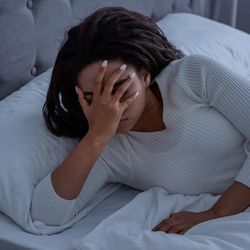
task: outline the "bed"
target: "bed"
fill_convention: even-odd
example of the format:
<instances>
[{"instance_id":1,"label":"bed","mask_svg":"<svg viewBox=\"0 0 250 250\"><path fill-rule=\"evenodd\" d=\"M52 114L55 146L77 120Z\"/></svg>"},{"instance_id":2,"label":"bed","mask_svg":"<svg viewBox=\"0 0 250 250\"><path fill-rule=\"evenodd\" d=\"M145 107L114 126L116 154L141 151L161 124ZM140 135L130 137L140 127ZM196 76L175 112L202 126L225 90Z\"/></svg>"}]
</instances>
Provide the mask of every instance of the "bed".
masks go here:
<instances>
[{"instance_id":1,"label":"bed","mask_svg":"<svg viewBox=\"0 0 250 250\"><path fill-rule=\"evenodd\" d=\"M149 213L145 210L152 204L153 195L166 195L162 189L156 188L143 192L125 185L117 184L117 191L102 201L96 202L83 214L81 219L58 230L51 230L51 234L42 235L42 225L36 225L41 230L37 231L33 228L24 225L30 225L30 219L25 212L29 207L29 193L22 194L36 184L34 180L39 180L50 170L48 166L57 165L69 152L75 145L76 141L62 138L55 138L46 131L41 115L41 105L43 104L56 54L67 30L97 8L112 5L123 6L140 12L151 17L159 26L170 40L187 55L192 54L203 54L217 60L250 79L250 35L227 25L208 19L219 15L215 13L216 1L172 1L159 0L155 1L83 1L79 0L71 1L35 1L13 0L0 3L0 29L1 33L0 62L0 160L0 249L6 250L17 249L45 249L49 250L84 249L163 249L164 240L170 242L169 249L185 250L184 245L196 249L226 249L250 249L250 243L244 237L235 239L235 242L241 239L242 243L241 248L230 241L226 243L226 234L223 243L214 241L212 237L208 238L194 237L178 245L178 235L169 239L162 233L152 236L149 230L144 230L143 234L139 234L142 223L147 229L152 226L152 216L162 216L163 210L159 214ZM180 196L173 197L169 209L175 207L177 201L184 200L180 209L188 205L198 210L202 207L211 205L218 197L205 195L201 197L192 197L189 203L185 203L184 197ZM129 231L129 223L122 229L119 225L126 224L122 217L137 208L141 204L145 204L144 209L140 213L145 220L139 221L134 231ZM242 230L249 231L250 217L249 210L240 220L246 222ZM12 216L17 209L19 214L25 214L22 219ZM102 234L113 225L117 232L110 230L110 235ZM231 13L228 19L228 24L232 24L232 20L235 16ZM215 232L213 225L203 234ZM234 221L227 221L224 223L239 223L239 233L240 229L239 219ZM190 231L204 230L202 225ZM35 171L38 166L43 170L39 174ZM60 147L52 156L51 152L56 147ZM127 222L131 222L135 218L131 215ZM30 170L29 174L23 175L24 170ZM20 188L20 182L28 182ZM229 235L234 240L234 232ZM111 240L116 236L117 241ZM33 181L28 183L29 177ZM94 241L98 237L100 241ZM101 242L102 246L97 244Z\"/></svg>"}]
</instances>

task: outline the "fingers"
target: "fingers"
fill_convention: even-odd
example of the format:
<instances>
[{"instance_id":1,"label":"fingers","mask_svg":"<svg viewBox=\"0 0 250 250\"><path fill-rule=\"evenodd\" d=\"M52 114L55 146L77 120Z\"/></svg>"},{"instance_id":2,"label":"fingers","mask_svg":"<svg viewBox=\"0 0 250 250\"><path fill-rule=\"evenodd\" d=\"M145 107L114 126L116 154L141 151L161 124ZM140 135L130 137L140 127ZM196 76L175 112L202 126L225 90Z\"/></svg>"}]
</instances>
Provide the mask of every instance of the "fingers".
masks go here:
<instances>
[{"instance_id":1,"label":"fingers","mask_svg":"<svg viewBox=\"0 0 250 250\"><path fill-rule=\"evenodd\" d=\"M152 231L162 231L168 233L185 234L185 232L189 230L191 228L188 224L172 220L170 220L169 218L164 220L163 221L152 229Z\"/></svg>"},{"instance_id":2,"label":"fingers","mask_svg":"<svg viewBox=\"0 0 250 250\"><path fill-rule=\"evenodd\" d=\"M129 77L116 91L114 95L114 97L116 100L120 100L120 99L124 94L128 88L131 84L135 76L135 72L133 72Z\"/></svg>"},{"instance_id":3,"label":"fingers","mask_svg":"<svg viewBox=\"0 0 250 250\"><path fill-rule=\"evenodd\" d=\"M163 231L167 232L169 230L174 226L175 226L175 222L172 218L168 218L163 220L152 230L157 231Z\"/></svg>"},{"instance_id":4,"label":"fingers","mask_svg":"<svg viewBox=\"0 0 250 250\"><path fill-rule=\"evenodd\" d=\"M137 91L130 96L130 97L123 102L122 101L121 105L124 111L135 99L136 99L139 94L139 91Z\"/></svg>"},{"instance_id":5,"label":"fingers","mask_svg":"<svg viewBox=\"0 0 250 250\"><path fill-rule=\"evenodd\" d=\"M106 97L110 96L113 90L113 87L116 82L124 72L127 66L124 64L122 64L119 69L115 71L112 75L107 81L107 84L106 82L103 90L103 95L107 96Z\"/></svg>"},{"instance_id":6,"label":"fingers","mask_svg":"<svg viewBox=\"0 0 250 250\"><path fill-rule=\"evenodd\" d=\"M187 228L179 232L180 235L184 235L191 227L187 227Z\"/></svg>"},{"instance_id":7,"label":"fingers","mask_svg":"<svg viewBox=\"0 0 250 250\"><path fill-rule=\"evenodd\" d=\"M164 223L164 219L163 221L161 221L158 225L153 228L153 231L158 231Z\"/></svg>"},{"instance_id":8,"label":"fingers","mask_svg":"<svg viewBox=\"0 0 250 250\"><path fill-rule=\"evenodd\" d=\"M99 70L97 75L96 78L96 83L93 88L95 93L96 92L97 92L99 96L102 92L102 87L103 87L102 85L105 74L107 69L108 61L106 60L104 60L101 65L100 70Z\"/></svg>"},{"instance_id":9,"label":"fingers","mask_svg":"<svg viewBox=\"0 0 250 250\"><path fill-rule=\"evenodd\" d=\"M75 87L79 102L83 110L84 112L84 110L86 111L89 105L88 104L84 97L84 96L80 88L76 85Z\"/></svg>"},{"instance_id":10,"label":"fingers","mask_svg":"<svg viewBox=\"0 0 250 250\"><path fill-rule=\"evenodd\" d=\"M167 229L163 228L163 231L169 233L174 233L178 234L179 233L186 228L186 225L182 224L180 225L176 225L171 228L166 230Z\"/></svg>"},{"instance_id":11,"label":"fingers","mask_svg":"<svg viewBox=\"0 0 250 250\"><path fill-rule=\"evenodd\" d=\"M168 223L164 224L163 222L163 225L159 226L160 227L156 230L161 231L162 231L166 232L172 228L174 226Z\"/></svg>"}]
</instances>

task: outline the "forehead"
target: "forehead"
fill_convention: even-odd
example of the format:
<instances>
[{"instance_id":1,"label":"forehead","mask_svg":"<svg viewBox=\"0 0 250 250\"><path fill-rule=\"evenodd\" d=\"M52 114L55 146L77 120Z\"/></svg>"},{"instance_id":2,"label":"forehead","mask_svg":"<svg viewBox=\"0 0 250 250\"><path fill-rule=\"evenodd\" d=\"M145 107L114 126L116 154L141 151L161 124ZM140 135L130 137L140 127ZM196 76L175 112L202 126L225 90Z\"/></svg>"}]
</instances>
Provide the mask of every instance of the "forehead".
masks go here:
<instances>
[{"instance_id":1,"label":"forehead","mask_svg":"<svg viewBox=\"0 0 250 250\"><path fill-rule=\"evenodd\" d=\"M84 91L89 91L93 89L93 85L95 82L96 77L101 67L101 65L103 61L98 61L88 65L81 70L78 75L77 80L78 83ZM112 73L119 69L119 67L124 63L120 60L109 60L108 63L107 69L104 78L104 83L112 74ZM132 67L128 65L125 71L121 76L121 78L127 76L128 74L132 69Z\"/></svg>"}]
</instances>

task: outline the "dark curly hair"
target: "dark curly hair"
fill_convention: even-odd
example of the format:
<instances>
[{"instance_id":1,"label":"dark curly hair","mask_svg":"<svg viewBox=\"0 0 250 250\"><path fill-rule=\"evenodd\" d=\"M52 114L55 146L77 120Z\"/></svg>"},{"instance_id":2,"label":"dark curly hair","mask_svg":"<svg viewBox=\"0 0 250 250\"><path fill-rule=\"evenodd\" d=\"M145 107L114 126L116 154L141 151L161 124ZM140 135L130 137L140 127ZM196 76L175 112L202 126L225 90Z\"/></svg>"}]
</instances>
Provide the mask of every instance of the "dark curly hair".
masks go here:
<instances>
[{"instance_id":1,"label":"dark curly hair","mask_svg":"<svg viewBox=\"0 0 250 250\"><path fill-rule=\"evenodd\" d=\"M89 128L88 122L79 103L75 88L77 81L77 74L87 65L100 60L121 59L124 63L132 65L138 73L143 69L147 70L150 74L152 79L165 67L172 61L180 58L185 55L169 42L162 31L151 18L134 11L118 6L113 7L105 7L98 9L90 15L85 18L79 25L73 27L68 31L66 40L58 53L53 69L49 88L47 94L46 101L43 107L43 115L48 129L55 135L79 139L85 136Z\"/></svg>"}]
</instances>

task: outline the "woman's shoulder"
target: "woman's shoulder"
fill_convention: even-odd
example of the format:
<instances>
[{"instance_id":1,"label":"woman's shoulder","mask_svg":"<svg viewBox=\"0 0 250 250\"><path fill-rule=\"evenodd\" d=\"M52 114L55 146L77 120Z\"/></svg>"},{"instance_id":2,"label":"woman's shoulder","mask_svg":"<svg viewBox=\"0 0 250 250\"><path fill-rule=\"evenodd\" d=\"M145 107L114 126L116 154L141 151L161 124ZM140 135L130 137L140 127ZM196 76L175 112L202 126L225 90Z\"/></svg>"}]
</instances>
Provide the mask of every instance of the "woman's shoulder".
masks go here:
<instances>
[{"instance_id":1,"label":"woman's shoulder","mask_svg":"<svg viewBox=\"0 0 250 250\"><path fill-rule=\"evenodd\" d=\"M179 59L175 60L171 62L160 71L160 72L154 79L158 84L164 88L171 83L175 78L175 82L182 84L183 80L193 79L195 76L198 80L201 76L202 69L211 67L211 65L217 65L215 60L208 57L204 55L198 54L193 54L191 55L186 55L183 57Z\"/></svg>"},{"instance_id":2,"label":"woman's shoulder","mask_svg":"<svg viewBox=\"0 0 250 250\"><path fill-rule=\"evenodd\" d=\"M194 74L194 71L198 72L201 70L200 69L209 67L212 65L222 65L217 61L207 56L200 54L193 54L189 55L185 55L184 57L172 61L162 69L159 73L154 79L157 82L161 83L161 82L165 83L167 79L167 81L169 81L173 78L179 77L183 77L186 75L184 74L189 75L190 73Z\"/></svg>"},{"instance_id":3,"label":"woman's shoulder","mask_svg":"<svg viewBox=\"0 0 250 250\"><path fill-rule=\"evenodd\" d=\"M192 55L187 55L177 60L172 61L170 64L172 67L177 68L184 68L192 70L195 66L195 68L208 67L211 65L214 65L221 64L220 62L208 56L200 54L190 54Z\"/></svg>"}]
</instances>

